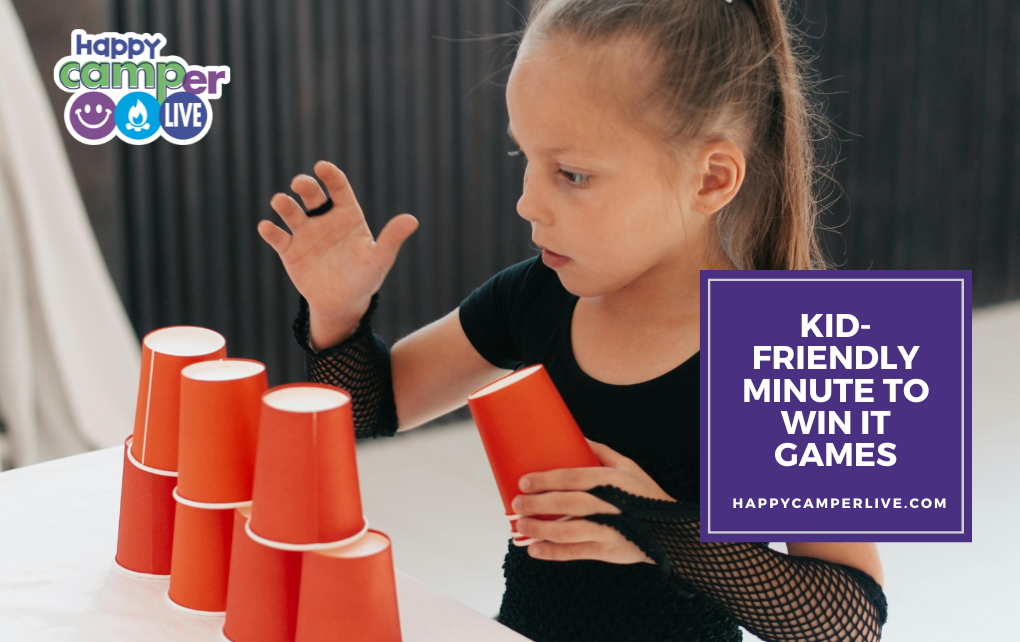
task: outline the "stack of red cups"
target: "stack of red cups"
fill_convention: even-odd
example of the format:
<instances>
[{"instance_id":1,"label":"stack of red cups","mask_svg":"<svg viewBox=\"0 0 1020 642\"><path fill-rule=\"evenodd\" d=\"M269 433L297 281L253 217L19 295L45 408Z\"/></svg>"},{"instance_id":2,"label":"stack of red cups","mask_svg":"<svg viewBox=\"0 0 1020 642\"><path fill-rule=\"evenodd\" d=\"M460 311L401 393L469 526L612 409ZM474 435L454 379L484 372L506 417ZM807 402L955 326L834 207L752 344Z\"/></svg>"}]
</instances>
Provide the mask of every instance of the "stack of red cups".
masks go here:
<instances>
[{"instance_id":1,"label":"stack of red cups","mask_svg":"<svg viewBox=\"0 0 1020 642\"><path fill-rule=\"evenodd\" d=\"M170 583L167 596L172 605L193 613L223 615L226 610L227 587L235 509L251 503L261 399L268 386L265 366L261 362L245 359L218 359L188 365L181 373L179 470L178 484L174 492L176 511Z\"/></svg>"},{"instance_id":2,"label":"stack of red cups","mask_svg":"<svg viewBox=\"0 0 1020 642\"><path fill-rule=\"evenodd\" d=\"M139 388L133 436L127 438L125 445L117 550L115 561L117 567L133 575L149 578L165 578L170 576L175 514L173 490L177 483L178 433L182 369L193 363L226 357L225 339L220 334L208 329L190 326L173 326L149 332L143 339Z\"/></svg>"},{"instance_id":3,"label":"stack of red cups","mask_svg":"<svg viewBox=\"0 0 1020 642\"><path fill-rule=\"evenodd\" d=\"M401 638L389 537L377 530L370 530L362 509L350 395L340 388L315 382L279 385L265 392L262 399L251 511L239 507L235 514L224 636L233 642L283 642L317 640L326 630L346 638L398 642Z\"/></svg>"}]
</instances>

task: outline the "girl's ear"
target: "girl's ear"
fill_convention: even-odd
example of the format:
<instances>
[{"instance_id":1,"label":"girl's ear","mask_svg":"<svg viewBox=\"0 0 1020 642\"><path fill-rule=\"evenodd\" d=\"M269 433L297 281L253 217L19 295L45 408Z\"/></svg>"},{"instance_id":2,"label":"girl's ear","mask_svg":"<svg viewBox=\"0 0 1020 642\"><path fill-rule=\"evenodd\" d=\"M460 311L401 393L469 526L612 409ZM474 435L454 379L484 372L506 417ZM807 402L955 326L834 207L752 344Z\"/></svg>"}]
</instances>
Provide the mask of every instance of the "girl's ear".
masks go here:
<instances>
[{"instance_id":1,"label":"girl's ear","mask_svg":"<svg viewBox=\"0 0 1020 642\"><path fill-rule=\"evenodd\" d=\"M732 142L724 140L712 143L701 150L696 157L694 165L694 181L696 188L690 204L693 210L706 215L713 214L731 201L737 195L745 175L746 161L743 152Z\"/></svg>"}]
</instances>

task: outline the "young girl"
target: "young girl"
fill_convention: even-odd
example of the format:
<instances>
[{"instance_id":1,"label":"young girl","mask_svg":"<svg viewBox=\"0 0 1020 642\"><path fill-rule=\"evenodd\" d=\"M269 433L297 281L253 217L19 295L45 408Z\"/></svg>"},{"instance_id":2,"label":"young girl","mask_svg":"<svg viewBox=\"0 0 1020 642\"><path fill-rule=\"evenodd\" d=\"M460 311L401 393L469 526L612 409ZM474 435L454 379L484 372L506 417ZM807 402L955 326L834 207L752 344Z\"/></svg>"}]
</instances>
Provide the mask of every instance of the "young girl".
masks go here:
<instances>
[{"instance_id":1,"label":"young girl","mask_svg":"<svg viewBox=\"0 0 1020 642\"><path fill-rule=\"evenodd\" d=\"M498 272L466 297L454 311L398 341L391 352L369 326L382 282L418 221L408 213L392 218L374 240L344 173L326 161L314 166L330 197L311 176L298 175L291 184L308 213L291 197L277 193L270 203L292 231L288 233L266 220L259 224L260 235L277 251L302 297L294 334L305 350L309 379L339 385L352 393L356 435L378 437L408 430L464 405L468 394L515 369L542 362L604 466L550 471L523 476L513 508L519 515L568 514L578 518L560 523L520 518L517 531L538 541L525 548L509 544L504 564L506 588L497 620L536 641L657 640L741 640L740 624L765 640L879 640L886 615L881 566L874 543L788 543L788 556L759 543L703 543L699 541L699 271L703 269L826 269L816 237L812 120L790 26L779 0L535 0L506 89L511 136L527 164L518 213L532 225L532 239L543 253Z\"/></svg>"}]
</instances>

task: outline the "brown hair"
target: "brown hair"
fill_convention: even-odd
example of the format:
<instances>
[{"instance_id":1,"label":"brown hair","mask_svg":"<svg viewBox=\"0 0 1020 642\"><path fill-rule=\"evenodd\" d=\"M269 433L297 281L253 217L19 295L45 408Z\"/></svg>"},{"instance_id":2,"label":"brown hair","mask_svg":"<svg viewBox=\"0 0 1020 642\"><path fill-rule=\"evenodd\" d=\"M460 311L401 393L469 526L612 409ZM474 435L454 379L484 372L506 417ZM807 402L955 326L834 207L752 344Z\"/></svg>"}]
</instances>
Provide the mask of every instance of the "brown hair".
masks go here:
<instances>
[{"instance_id":1,"label":"brown hair","mask_svg":"<svg viewBox=\"0 0 1020 642\"><path fill-rule=\"evenodd\" d=\"M807 80L810 62L798 54L802 36L787 19L788 0L555 0L534 0L523 34L530 39L563 34L584 43L609 44L624 36L635 36L650 48L658 75L648 86L650 93L624 107L636 122L655 130L672 153L688 149L691 143L725 138L740 146L748 163L743 184L734 199L714 215L725 252L738 269L829 269L816 234L821 209L813 191L817 180L829 174L816 160L815 140L825 140L830 125L812 99L811 86ZM653 112L666 115L652 123L649 117Z\"/></svg>"}]
</instances>

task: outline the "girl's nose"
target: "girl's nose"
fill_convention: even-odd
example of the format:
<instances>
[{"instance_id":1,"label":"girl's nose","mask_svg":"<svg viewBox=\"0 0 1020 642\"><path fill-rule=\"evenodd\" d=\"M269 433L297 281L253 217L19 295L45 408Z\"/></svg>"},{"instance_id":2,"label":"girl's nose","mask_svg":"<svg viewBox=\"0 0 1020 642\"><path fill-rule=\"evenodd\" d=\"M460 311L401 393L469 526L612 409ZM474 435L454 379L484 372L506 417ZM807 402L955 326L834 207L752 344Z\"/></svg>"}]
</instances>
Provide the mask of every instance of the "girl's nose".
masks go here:
<instances>
[{"instance_id":1,"label":"girl's nose","mask_svg":"<svg viewBox=\"0 0 1020 642\"><path fill-rule=\"evenodd\" d=\"M548 200L542 198L539 187L538 181L534 181L530 175L530 166L525 171L522 194L517 203L518 214L524 219L533 223L537 222L547 224L552 223L552 216L547 208Z\"/></svg>"}]
</instances>

